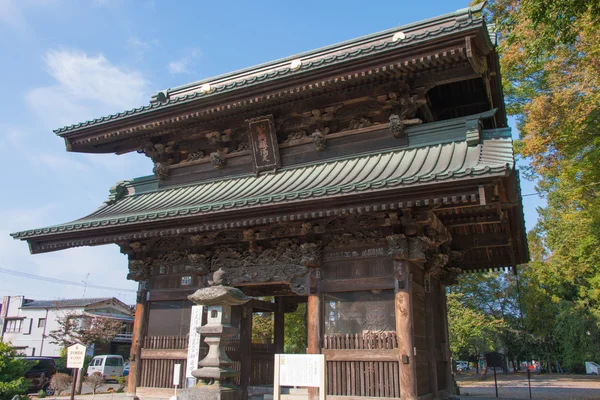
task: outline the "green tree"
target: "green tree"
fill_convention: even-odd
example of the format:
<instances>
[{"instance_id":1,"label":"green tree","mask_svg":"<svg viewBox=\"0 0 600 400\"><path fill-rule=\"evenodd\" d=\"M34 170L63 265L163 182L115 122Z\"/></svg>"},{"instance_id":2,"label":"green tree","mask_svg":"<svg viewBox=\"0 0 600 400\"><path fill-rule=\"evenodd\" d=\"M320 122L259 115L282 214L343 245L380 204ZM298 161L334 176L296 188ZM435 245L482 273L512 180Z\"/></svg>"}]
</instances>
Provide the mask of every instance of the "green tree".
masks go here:
<instances>
[{"instance_id":1,"label":"green tree","mask_svg":"<svg viewBox=\"0 0 600 400\"><path fill-rule=\"evenodd\" d=\"M307 326L306 319L307 303L300 303L294 312L285 314L285 328L284 333L285 337L284 342L284 349L285 353L305 353L307 346Z\"/></svg>"},{"instance_id":2,"label":"green tree","mask_svg":"<svg viewBox=\"0 0 600 400\"><path fill-rule=\"evenodd\" d=\"M448 295L447 302L450 343L451 350L455 358L467 359L471 356L497 349L501 332L505 322L501 319L496 319L480 310L465 305L468 301L464 293L454 292Z\"/></svg>"},{"instance_id":3,"label":"green tree","mask_svg":"<svg viewBox=\"0 0 600 400\"><path fill-rule=\"evenodd\" d=\"M516 117L520 138L516 145L517 153L527 161L526 176L538 181L538 189L547 199L547 206L539 210L539 221L530 239L533 261L522 270L523 321L526 329L550 362L551 357L571 370L580 369L584 360L599 361L596 332L600 323L600 199L598 191L600 187L600 50L600 2L585 0L491 0L488 19L496 24L500 34L499 52L508 112Z\"/></svg>"},{"instance_id":4,"label":"green tree","mask_svg":"<svg viewBox=\"0 0 600 400\"><path fill-rule=\"evenodd\" d=\"M24 358L18 358L15 349L6 343L0 342L0 400L10 400L14 395L25 395L29 384L24 377L25 372L31 367L31 363L27 362Z\"/></svg>"}]
</instances>

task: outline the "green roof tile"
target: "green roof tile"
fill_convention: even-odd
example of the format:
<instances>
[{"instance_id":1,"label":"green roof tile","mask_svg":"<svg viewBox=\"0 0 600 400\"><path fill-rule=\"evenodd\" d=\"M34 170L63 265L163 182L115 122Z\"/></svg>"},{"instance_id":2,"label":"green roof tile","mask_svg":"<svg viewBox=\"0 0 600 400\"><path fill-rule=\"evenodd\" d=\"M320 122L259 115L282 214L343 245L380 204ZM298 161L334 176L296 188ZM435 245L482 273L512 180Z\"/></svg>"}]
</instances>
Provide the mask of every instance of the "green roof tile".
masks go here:
<instances>
[{"instance_id":1,"label":"green roof tile","mask_svg":"<svg viewBox=\"0 0 600 400\"><path fill-rule=\"evenodd\" d=\"M344 42L259 65L159 92L155 95L149 105L64 127L54 131L57 135L62 136L70 132L143 114L150 113L227 92L249 87L294 75L298 75L340 63L378 54L437 38L486 25L480 15L484 2L475 6L458 10L452 13L398 27ZM290 61L301 58L303 64L295 70L290 67ZM404 39L393 41L392 37L397 31L406 34ZM200 89L206 82L211 84L211 91L203 94Z\"/></svg>"},{"instance_id":2,"label":"green roof tile","mask_svg":"<svg viewBox=\"0 0 600 400\"><path fill-rule=\"evenodd\" d=\"M55 234L137 224L191 216L198 216L220 211L250 208L257 205L292 203L332 196L341 196L393 188L409 188L418 184L422 185L487 176L506 176L514 167L514 158L509 129L484 130L480 144L469 146L466 141L461 141L394 150L333 160L313 165L299 166L281 170L275 174L257 176L244 176L215 181L149 191L145 188L142 193L135 193L135 182L121 182L127 191L121 190L116 198L112 188L110 199L94 213L73 222L40 229L25 231L11 234L14 238L23 239Z\"/></svg>"}]
</instances>

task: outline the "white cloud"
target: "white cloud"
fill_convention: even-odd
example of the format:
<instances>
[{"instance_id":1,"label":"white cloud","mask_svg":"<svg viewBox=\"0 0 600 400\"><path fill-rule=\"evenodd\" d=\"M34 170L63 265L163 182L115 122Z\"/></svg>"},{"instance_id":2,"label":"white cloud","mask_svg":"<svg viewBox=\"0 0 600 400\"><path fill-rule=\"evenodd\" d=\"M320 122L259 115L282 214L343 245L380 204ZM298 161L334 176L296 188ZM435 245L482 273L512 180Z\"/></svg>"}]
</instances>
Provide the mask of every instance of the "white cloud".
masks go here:
<instances>
[{"instance_id":1,"label":"white cloud","mask_svg":"<svg viewBox=\"0 0 600 400\"><path fill-rule=\"evenodd\" d=\"M53 85L34 89L29 91L26 96L27 101L40 117L52 129L86 120L106 114L122 111L146 103L148 98L148 83L140 72L116 66L106 59L102 54L91 56L83 52L71 50L51 50L43 57L48 73L55 81Z\"/></svg>"},{"instance_id":2,"label":"white cloud","mask_svg":"<svg viewBox=\"0 0 600 400\"><path fill-rule=\"evenodd\" d=\"M195 61L200 55L200 51L196 49L193 49L184 56L179 59L169 62L168 67L169 73L174 74L191 73L190 68L194 65Z\"/></svg>"},{"instance_id":3,"label":"white cloud","mask_svg":"<svg viewBox=\"0 0 600 400\"><path fill-rule=\"evenodd\" d=\"M127 42L126 47L129 51L130 50L138 61L144 58L144 56L154 48L156 48L161 43L156 39L146 40L142 40L137 37L130 37Z\"/></svg>"},{"instance_id":4,"label":"white cloud","mask_svg":"<svg viewBox=\"0 0 600 400\"><path fill-rule=\"evenodd\" d=\"M23 14L21 10L15 1L11 0L0 0L0 26L5 25L15 30L19 31L23 31L27 29L27 24Z\"/></svg>"},{"instance_id":5,"label":"white cloud","mask_svg":"<svg viewBox=\"0 0 600 400\"><path fill-rule=\"evenodd\" d=\"M30 33L30 28L25 15L25 9L29 8L44 7L51 6L59 0L0 0L0 26L6 26L20 33Z\"/></svg>"}]
</instances>

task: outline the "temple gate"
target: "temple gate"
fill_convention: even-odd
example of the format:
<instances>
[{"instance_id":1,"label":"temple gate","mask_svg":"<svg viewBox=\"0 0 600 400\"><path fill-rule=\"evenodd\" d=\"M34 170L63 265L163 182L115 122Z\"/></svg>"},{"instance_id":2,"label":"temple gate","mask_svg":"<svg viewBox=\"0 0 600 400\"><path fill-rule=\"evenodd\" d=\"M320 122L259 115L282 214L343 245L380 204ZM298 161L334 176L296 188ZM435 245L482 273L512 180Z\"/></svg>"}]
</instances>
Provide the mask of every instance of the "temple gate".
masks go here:
<instances>
[{"instance_id":1,"label":"temple gate","mask_svg":"<svg viewBox=\"0 0 600 400\"><path fill-rule=\"evenodd\" d=\"M455 282L457 274L517 266L528 258L519 184L505 112L494 37L483 22L482 5L251 68L157 93L145 107L56 130L69 151L119 154L136 151L151 159L154 175L116 183L104 204L95 212L74 222L12 234L14 238L27 241L32 253L115 243L128 258L128 279L139 282L128 392L140 395L169 388L174 363L186 365L191 306L188 296L199 288L222 285L241 289L252 300L232 308L231 324L239 330L225 349L241 376L235 381L251 398L273 382L273 354L283 352L284 314L307 302L308 353L326 354L328 395L338 398L373 397L416 399L445 398L452 390L445 288ZM274 342L252 343L252 313L274 313ZM207 354L203 343L200 358Z\"/></svg>"}]
</instances>

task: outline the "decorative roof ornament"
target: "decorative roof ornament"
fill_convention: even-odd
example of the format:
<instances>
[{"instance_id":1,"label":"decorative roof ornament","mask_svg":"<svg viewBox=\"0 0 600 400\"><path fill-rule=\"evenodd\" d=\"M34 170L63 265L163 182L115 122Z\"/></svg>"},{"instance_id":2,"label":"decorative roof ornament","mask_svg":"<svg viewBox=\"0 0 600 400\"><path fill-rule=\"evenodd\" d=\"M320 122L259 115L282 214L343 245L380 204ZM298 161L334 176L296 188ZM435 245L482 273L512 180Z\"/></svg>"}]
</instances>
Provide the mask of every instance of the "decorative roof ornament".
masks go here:
<instances>
[{"instance_id":1,"label":"decorative roof ornament","mask_svg":"<svg viewBox=\"0 0 600 400\"><path fill-rule=\"evenodd\" d=\"M302 65L302 60L298 59L295 59L291 61L290 65L290 69L293 71L298 70Z\"/></svg>"},{"instance_id":2,"label":"decorative roof ornament","mask_svg":"<svg viewBox=\"0 0 600 400\"><path fill-rule=\"evenodd\" d=\"M108 198L104 202L105 205L111 205L115 203L127 195L128 193L127 184L128 186L131 182L127 180L122 180L124 181L119 181L113 186L109 189L109 194Z\"/></svg>"},{"instance_id":3,"label":"decorative roof ornament","mask_svg":"<svg viewBox=\"0 0 600 400\"><path fill-rule=\"evenodd\" d=\"M403 40L407 37L406 36L404 32L400 31L401 32L397 32L393 35L392 40L394 42L401 40Z\"/></svg>"},{"instance_id":4,"label":"decorative roof ornament","mask_svg":"<svg viewBox=\"0 0 600 400\"><path fill-rule=\"evenodd\" d=\"M207 84L203 84L200 88L200 93L205 94L210 93L213 89L210 83L205 83Z\"/></svg>"}]
</instances>

